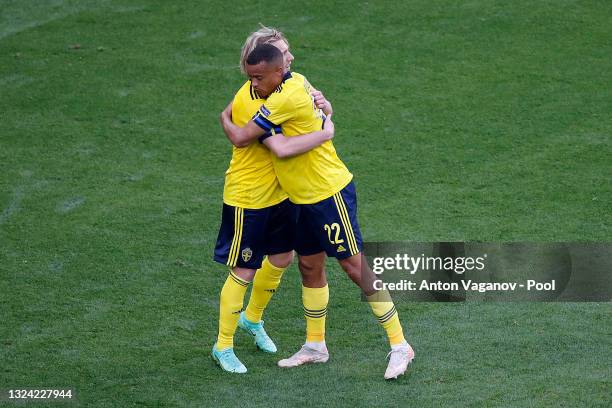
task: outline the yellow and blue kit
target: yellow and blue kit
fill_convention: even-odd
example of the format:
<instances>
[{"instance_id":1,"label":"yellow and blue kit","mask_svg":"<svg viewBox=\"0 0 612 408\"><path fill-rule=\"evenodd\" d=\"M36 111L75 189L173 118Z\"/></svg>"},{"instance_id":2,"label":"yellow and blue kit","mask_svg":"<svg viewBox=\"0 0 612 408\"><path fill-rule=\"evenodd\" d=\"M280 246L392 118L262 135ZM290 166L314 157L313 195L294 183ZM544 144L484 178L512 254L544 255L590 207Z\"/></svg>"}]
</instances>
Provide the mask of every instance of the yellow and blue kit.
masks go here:
<instances>
[{"instance_id":1,"label":"yellow and blue kit","mask_svg":"<svg viewBox=\"0 0 612 408\"><path fill-rule=\"evenodd\" d=\"M249 146L239 148L233 145L231 161L225 175L225 180L223 196L223 202L228 205L244 208L255 209L265 208L279 203L288 197L279 184L272 161L272 153L263 145L259 143L251 143ZM265 101L253 88L249 80L237 92L232 103L232 120L237 126L244 127L251 119ZM276 131L280 131L280 127L276 127ZM274 130L270 128L268 135Z\"/></svg>"},{"instance_id":2,"label":"yellow and blue kit","mask_svg":"<svg viewBox=\"0 0 612 408\"><path fill-rule=\"evenodd\" d=\"M287 195L280 186L273 167L271 152L261 144L256 142L241 148L233 147L231 162L226 172L223 199L222 219L214 253L214 260L232 267L241 267L253 269L260 268L264 255L288 252L294 249L294 240L297 217L297 208L287 199ZM237 91L232 104L232 121L239 126L245 126L258 110L264 101L253 88L249 80ZM280 127L270 130L268 134L281 132Z\"/></svg>"},{"instance_id":3,"label":"yellow and blue kit","mask_svg":"<svg viewBox=\"0 0 612 408\"><path fill-rule=\"evenodd\" d=\"M353 176L338 156L332 142L328 141L307 152L290 158L280 158L273 156L272 161L278 179L283 190L287 192L291 201L299 205L298 230L299 234L296 239L296 251L301 255L310 255L324 251L330 256L342 259L358 253L362 250L362 241L357 218L357 204L355 188L352 182ZM255 123L268 133L259 139L264 140L280 126L284 135L290 137L310 133L321 129L326 116L315 105L311 95L312 87L302 74L287 72L278 88L267 98L253 119Z\"/></svg>"},{"instance_id":4,"label":"yellow and blue kit","mask_svg":"<svg viewBox=\"0 0 612 408\"><path fill-rule=\"evenodd\" d=\"M297 224L297 230L300 234L296 236L295 249L298 254L303 256L312 255L324 251L331 257L339 259L347 258L362 251L362 239L357 218L357 198L354 184L351 180L347 186L332 196L317 203L300 205L300 209Z\"/></svg>"}]
</instances>

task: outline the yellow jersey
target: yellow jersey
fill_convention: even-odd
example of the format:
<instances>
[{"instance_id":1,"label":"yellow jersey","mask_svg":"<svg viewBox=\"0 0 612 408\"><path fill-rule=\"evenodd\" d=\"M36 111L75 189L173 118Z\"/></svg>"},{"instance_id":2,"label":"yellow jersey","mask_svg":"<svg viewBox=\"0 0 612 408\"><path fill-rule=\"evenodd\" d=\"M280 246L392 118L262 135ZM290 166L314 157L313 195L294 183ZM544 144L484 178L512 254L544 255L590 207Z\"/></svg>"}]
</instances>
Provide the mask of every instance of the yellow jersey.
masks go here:
<instances>
[{"instance_id":1,"label":"yellow jersey","mask_svg":"<svg viewBox=\"0 0 612 408\"><path fill-rule=\"evenodd\" d=\"M283 190L287 192L291 201L297 204L313 204L332 196L344 188L351 180L353 176L339 158L331 141L327 141L319 146L305 153L292 157L282 159L272 155L272 160L277 177ZM322 129L324 115L322 111L315 106L311 93L312 87L302 74L287 72L281 84L265 101L253 119L255 123L268 132L274 133L277 127L281 126L283 134L288 137L307 134Z\"/></svg>"},{"instance_id":2,"label":"yellow jersey","mask_svg":"<svg viewBox=\"0 0 612 408\"><path fill-rule=\"evenodd\" d=\"M223 199L224 203L232 206L250 209L258 209L268 207L280 203L289 196L281 189L272 164L272 153L263 145L256 141L247 146L240 148L233 146L232 157L225 176ZM244 127L253 117L265 100L260 97L253 88L248 80L235 95L232 105L232 120L237 126ZM280 127L268 131L280 132Z\"/></svg>"}]
</instances>

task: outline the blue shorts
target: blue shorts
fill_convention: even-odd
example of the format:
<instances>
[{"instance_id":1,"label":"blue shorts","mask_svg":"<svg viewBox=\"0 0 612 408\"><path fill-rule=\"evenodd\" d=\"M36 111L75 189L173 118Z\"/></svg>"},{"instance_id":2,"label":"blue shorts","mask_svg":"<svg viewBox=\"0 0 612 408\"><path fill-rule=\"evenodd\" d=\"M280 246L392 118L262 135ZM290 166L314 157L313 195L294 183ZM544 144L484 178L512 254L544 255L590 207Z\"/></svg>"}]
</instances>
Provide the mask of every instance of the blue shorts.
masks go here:
<instances>
[{"instance_id":1,"label":"blue shorts","mask_svg":"<svg viewBox=\"0 0 612 408\"><path fill-rule=\"evenodd\" d=\"M298 207L287 199L279 204L261 209L246 209L223 204L222 219L214 254L214 260L227 265L231 268L236 267L255 269L260 268L265 255L272 255L292 251L294 247Z\"/></svg>"},{"instance_id":2,"label":"blue shorts","mask_svg":"<svg viewBox=\"0 0 612 408\"><path fill-rule=\"evenodd\" d=\"M351 181L347 186L333 196L314 204L299 204L299 213L297 227L298 234L296 238L296 250L299 255L307 256L325 251L328 256L340 259L345 259L362 251L362 239L357 218L357 201L354 183Z\"/></svg>"}]
</instances>

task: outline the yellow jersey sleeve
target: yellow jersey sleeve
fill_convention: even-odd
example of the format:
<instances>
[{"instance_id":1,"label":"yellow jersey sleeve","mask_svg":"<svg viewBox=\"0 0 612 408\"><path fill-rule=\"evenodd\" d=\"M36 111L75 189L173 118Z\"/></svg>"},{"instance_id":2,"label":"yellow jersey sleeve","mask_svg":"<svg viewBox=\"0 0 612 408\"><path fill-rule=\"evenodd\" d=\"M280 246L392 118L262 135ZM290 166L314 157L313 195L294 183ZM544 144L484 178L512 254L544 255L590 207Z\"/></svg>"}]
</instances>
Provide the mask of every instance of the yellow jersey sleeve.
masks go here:
<instances>
[{"instance_id":1,"label":"yellow jersey sleeve","mask_svg":"<svg viewBox=\"0 0 612 408\"><path fill-rule=\"evenodd\" d=\"M269 132L283 123L291 120L295 118L297 113L294 101L285 93L280 93L276 92L271 95L268 98L258 111L253 119L255 123L267 132Z\"/></svg>"}]
</instances>

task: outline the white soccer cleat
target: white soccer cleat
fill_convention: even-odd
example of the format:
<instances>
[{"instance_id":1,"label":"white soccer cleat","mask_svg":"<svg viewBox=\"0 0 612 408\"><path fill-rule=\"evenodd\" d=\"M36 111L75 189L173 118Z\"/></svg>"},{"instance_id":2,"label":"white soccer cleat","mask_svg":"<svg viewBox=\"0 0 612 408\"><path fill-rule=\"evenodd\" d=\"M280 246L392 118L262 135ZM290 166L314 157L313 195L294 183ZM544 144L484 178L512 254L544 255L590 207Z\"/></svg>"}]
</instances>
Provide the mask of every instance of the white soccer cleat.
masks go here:
<instances>
[{"instance_id":1,"label":"white soccer cleat","mask_svg":"<svg viewBox=\"0 0 612 408\"><path fill-rule=\"evenodd\" d=\"M279 367L284 368L296 367L304 364L315 363L323 363L327 362L329 358L329 354L327 349L325 345L319 350L303 345L299 351L290 357L279 361L278 364Z\"/></svg>"},{"instance_id":2,"label":"white soccer cleat","mask_svg":"<svg viewBox=\"0 0 612 408\"><path fill-rule=\"evenodd\" d=\"M406 372L408 366L413 360L415 355L414 351L411 346L406 342L405 345L401 345L396 347L393 347L391 352L387 356L390 360L387 367L384 377L386 379L395 379Z\"/></svg>"}]
</instances>

